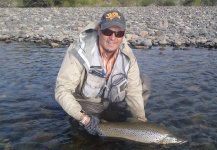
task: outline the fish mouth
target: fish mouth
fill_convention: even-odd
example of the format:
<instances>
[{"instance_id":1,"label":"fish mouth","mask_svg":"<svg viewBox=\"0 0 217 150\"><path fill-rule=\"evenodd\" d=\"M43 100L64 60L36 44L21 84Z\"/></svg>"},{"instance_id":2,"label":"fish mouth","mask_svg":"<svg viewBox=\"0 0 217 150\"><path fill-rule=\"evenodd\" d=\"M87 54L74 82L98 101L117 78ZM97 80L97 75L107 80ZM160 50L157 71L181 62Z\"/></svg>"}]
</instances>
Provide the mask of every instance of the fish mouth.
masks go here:
<instances>
[{"instance_id":1,"label":"fish mouth","mask_svg":"<svg viewBox=\"0 0 217 150\"><path fill-rule=\"evenodd\" d=\"M171 143L174 144L178 144L179 145L188 143L188 140L186 139L181 138L183 139L178 139L177 142Z\"/></svg>"},{"instance_id":2,"label":"fish mouth","mask_svg":"<svg viewBox=\"0 0 217 150\"><path fill-rule=\"evenodd\" d=\"M184 144L188 142L189 141L184 138L182 138L175 136L177 137L173 136L168 136L164 138L162 142L164 144L173 144L171 145L178 144L179 145Z\"/></svg>"},{"instance_id":3,"label":"fish mouth","mask_svg":"<svg viewBox=\"0 0 217 150\"><path fill-rule=\"evenodd\" d=\"M176 143L183 144L188 143L188 140L187 139L183 137L179 137L177 140L179 141Z\"/></svg>"}]
</instances>

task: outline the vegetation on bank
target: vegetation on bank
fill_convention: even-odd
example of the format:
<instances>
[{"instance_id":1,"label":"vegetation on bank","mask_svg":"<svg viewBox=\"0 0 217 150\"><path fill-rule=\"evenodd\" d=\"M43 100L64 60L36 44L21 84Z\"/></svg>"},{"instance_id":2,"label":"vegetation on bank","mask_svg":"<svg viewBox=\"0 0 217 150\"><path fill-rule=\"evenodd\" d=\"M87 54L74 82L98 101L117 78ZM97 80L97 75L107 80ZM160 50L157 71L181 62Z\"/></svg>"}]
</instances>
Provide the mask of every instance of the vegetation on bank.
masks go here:
<instances>
[{"instance_id":1,"label":"vegetation on bank","mask_svg":"<svg viewBox=\"0 0 217 150\"><path fill-rule=\"evenodd\" d=\"M190 6L212 6L217 5L217 0L0 0L0 7L83 7L88 6L88 7L92 6L97 7L115 7L144 6L154 5L159 6L173 6L177 5Z\"/></svg>"}]
</instances>

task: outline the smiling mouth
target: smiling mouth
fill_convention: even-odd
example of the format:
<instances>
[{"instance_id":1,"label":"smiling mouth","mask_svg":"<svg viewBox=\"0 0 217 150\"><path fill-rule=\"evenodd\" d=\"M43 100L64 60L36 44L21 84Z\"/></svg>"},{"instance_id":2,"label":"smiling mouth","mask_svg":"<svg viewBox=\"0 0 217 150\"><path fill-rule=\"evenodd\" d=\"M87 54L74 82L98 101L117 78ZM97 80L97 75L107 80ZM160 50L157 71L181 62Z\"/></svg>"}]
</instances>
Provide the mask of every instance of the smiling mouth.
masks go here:
<instances>
[{"instance_id":1,"label":"smiling mouth","mask_svg":"<svg viewBox=\"0 0 217 150\"><path fill-rule=\"evenodd\" d=\"M117 43L113 42L108 42L109 45L115 45Z\"/></svg>"}]
</instances>

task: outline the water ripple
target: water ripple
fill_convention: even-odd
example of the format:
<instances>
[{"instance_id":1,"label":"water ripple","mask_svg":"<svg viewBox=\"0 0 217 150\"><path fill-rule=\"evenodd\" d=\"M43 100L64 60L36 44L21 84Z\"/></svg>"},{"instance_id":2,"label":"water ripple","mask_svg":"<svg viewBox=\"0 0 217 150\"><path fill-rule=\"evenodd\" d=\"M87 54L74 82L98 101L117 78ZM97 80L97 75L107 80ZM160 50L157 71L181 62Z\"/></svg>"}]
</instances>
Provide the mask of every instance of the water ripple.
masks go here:
<instances>
[{"instance_id":1,"label":"water ripple","mask_svg":"<svg viewBox=\"0 0 217 150\"><path fill-rule=\"evenodd\" d=\"M70 125L68 116L57 103L54 98L54 92L55 80L62 61L65 54L66 48L60 48L54 49L21 43L23 44L16 43L9 45L0 42L0 65L0 84L1 88L0 99L0 134L0 149L8 147L19 149L33 149L37 148L46 149L66 149L75 148L82 149L94 143L99 145L108 142L110 146L122 148L130 147L133 149L143 149L140 144L126 142L122 141L110 142L106 140L90 137L79 130L77 130ZM164 125L174 131L187 137L190 141L189 146L179 149L190 149L194 150L201 149L217 149L217 144L216 127L217 123L216 119L217 109L217 52L204 49L192 49L188 51L177 50L173 51L171 47L166 47L164 51L160 51L157 47L150 50L144 51L138 50L134 50L141 72L146 74L152 78L152 93L146 107L146 111L148 120L157 123ZM145 149L163 149L158 146L145 144Z\"/></svg>"}]
</instances>

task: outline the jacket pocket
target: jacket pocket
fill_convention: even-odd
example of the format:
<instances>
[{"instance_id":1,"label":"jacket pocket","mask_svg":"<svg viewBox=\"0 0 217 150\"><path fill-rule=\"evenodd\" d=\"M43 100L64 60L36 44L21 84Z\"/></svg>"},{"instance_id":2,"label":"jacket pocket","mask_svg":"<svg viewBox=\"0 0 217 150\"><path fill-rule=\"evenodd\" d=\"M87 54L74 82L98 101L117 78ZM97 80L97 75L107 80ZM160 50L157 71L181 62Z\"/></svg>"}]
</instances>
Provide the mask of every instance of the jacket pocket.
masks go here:
<instances>
[{"instance_id":1,"label":"jacket pocket","mask_svg":"<svg viewBox=\"0 0 217 150\"><path fill-rule=\"evenodd\" d=\"M126 94L126 90L125 90L127 86L127 81L126 77L123 76L123 77L116 79L118 80L113 81L112 85L111 83L111 88L109 93L109 97L108 95L110 101L113 102L119 102L124 100Z\"/></svg>"},{"instance_id":2,"label":"jacket pocket","mask_svg":"<svg viewBox=\"0 0 217 150\"><path fill-rule=\"evenodd\" d=\"M104 77L100 77L90 73L87 76L87 78L83 86L82 91L82 95L86 98L94 98L98 96L101 96L103 89L103 88L105 84L105 79Z\"/></svg>"}]
</instances>

